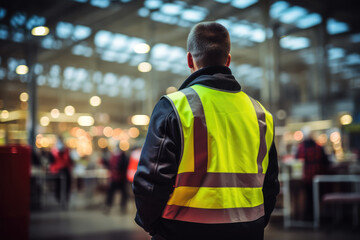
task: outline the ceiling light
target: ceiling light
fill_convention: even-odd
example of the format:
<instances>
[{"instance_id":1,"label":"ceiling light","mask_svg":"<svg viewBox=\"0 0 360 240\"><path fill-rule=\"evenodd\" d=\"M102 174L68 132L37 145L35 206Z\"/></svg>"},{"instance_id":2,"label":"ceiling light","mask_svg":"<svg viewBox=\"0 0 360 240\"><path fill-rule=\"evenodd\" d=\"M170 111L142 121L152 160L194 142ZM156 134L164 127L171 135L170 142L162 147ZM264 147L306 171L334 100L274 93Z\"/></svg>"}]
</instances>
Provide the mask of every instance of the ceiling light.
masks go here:
<instances>
[{"instance_id":1,"label":"ceiling light","mask_svg":"<svg viewBox=\"0 0 360 240\"><path fill-rule=\"evenodd\" d=\"M29 96L26 92L22 92L24 93L21 93L19 99L20 97L20 101L25 102L27 102L29 98Z\"/></svg>"},{"instance_id":2,"label":"ceiling light","mask_svg":"<svg viewBox=\"0 0 360 240\"><path fill-rule=\"evenodd\" d=\"M60 111L59 110L55 108L56 109L52 109L50 113L53 119L54 118L58 118L60 115Z\"/></svg>"},{"instance_id":3,"label":"ceiling light","mask_svg":"<svg viewBox=\"0 0 360 240\"><path fill-rule=\"evenodd\" d=\"M31 32L33 36L45 36L49 34L49 28L44 26L37 26L39 27L34 27Z\"/></svg>"},{"instance_id":4,"label":"ceiling light","mask_svg":"<svg viewBox=\"0 0 360 240\"><path fill-rule=\"evenodd\" d=\"M113 134L113 129L110 127L108 126L103 129L103 134L107 137L111 137Z\"/></svg>"},{"instance_id":5,"label":"ceiling light","mask_svg":"<svg viewBox=\"0 0 360 240\"><path fill-rule=\"evenodd\" d=\"M141 72L150 72L152 68L152 65L150 63L146 62L143 62L138 65L138 70Z\"/></svg>"},{"instance_id":6,"label":"ceiling light","mask_svg":"<svg viewBox=\"0 0 360 240\"><path fill-rule=\"evenodd\" d=\"M64 110L64 111L67 116L71 116L74 115L75 111L75 108L73 106L69 105L70 106L66 106Z\"/></svg>"},{"instance_id":7,"label":"ceiling light","mask_svg":"<svg viewBox=\"0 0 360 240\"><path fill-rule=\"evenodd\" d=\"M130 147L130 146L129 142L128 142L124 140L125 141L120 141L119 146L122 151L127 151Z\"/></svg>"},{"instance_id":8,"label":"ceiling light","mask_svg":"<svg viewBox=\"0 0 360 240\"><path fill-rule=\"evenodd\" d=\"M138 43L140 44L136 44L134 47L134 51L137 53L141 54L148 53L150 50L150 46L148 44L144 43Z\"/></svg>"},{"instance_id":9,"label":"ceiling light","mask_svg":"<svg viewBox=\"0 0 360 240\"><path fill-rule=\"evenodd\" d=\"M131 138L136 138L138 137L140 133L139 130L135 127L133 127L129 129L128 133Z\"/></svg>"},{"instance_id":10,"label":"ceiling light","mask_svg":"<svg viewBox=\"0 0 360 240\"><path fill-rule=\"evenodd\" d=\"M100 105L101 103L101 98L97 96L92 96L89 101L91 106L94 106L95 107Z\"/></svg>"},{"instance_id":11,"label":"ceiling light","mask_svg":"<svg viewBox=\"0 0 360 240\"><path fill-rule=\"evenodd\" d=\"M48 126L50 122L50 119L46 116L44 116L40 118L40 122L41 126Z\"/></svg>"},{"instance_id":12,"label":"ceiling light","mask_svg":"<svg viewBox=\"0 0 360 240\"><path fill-rule=\"evenodd\" d=\"M353 119L351 115L350 114L346 114L340 117L340 121L341 125L348 125L352 123Z\"/></svg>"},{"instance_id":13,"label":"ceiling light","mask_svg":"<svg viewBox=\"0 0 360 240\"><path fill-rule=\"evenodd\" d=\"M92 126L94 123L94 118L91 116L80 116L78 119L78 124L81 126Z\"/></svg>"},{"instance_id":14,"label":"ceiling light","mask_svg":"<svg viewBox=\"0 0 360 240\"><path fill-rule=\"evenodd\" d=\"M101 148L106 148L108 145L108 143L106 139L104 138L99 138L98 142L98 146Z\"/></svg>"},{"instance_id":15,"label":"ceiling light","mask_svg":"<svg viewBox=\"0 0 360 240\"><path fill-rule=\"evenodd\" d=\"M16 67L16 73L20 75L24 75L28 73L29 69L26 65L20 65Z\"/></svg>"},{"instance_id":16,"label":"ceiling light","mask_svg":"<svg viewBox=\"0 0 360 240\"><path fill-rule=\"evenodd\" d=\"M0 114L1 118L5 119L9 118L9 112L7 110L3 110L2 112L1 110L1 116Z\"/></svg>"},{"instance_id":17,"label":"ceiling light","mask_svg":"<svg viewBox=\"0 0 360 240\"><path fill-rule=\"evenodd\" d=\"M293 134L293 138L297 141L301 141L302 140L304 136L302 132L303 131L297 131Z\"/></svg>"},{"instance_id":18,"label":"ceiling light","mask_svg":"<svg viewBox=\"0 0 360 240\"><path fill-rule=\"evenodd\" d=\"M135 115L131 118L131 122L135 125L148 125L150 120L149 116L145 115Z\"/></svg>"}]
</instances>

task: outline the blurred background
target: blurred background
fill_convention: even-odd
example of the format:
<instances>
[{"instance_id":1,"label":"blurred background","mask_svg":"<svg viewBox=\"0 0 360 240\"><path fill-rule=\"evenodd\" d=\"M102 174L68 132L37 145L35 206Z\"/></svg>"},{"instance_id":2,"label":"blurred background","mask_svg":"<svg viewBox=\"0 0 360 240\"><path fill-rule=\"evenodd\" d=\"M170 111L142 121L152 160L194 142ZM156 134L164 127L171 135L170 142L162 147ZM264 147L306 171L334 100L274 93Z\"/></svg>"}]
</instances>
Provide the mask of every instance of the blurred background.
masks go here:
<instances>
[{"instance_id":1,"label":"blurred background","mask_svg":"<svg viewBox=\"0 0 360 240\"><path fill-rule=\"evenodd\" d=\"M134 222L135 210L131 185L153 107L162 95L176 91L190 73L186 63L186 40L191 27L200 21L218 21L230 31L232 61L230 68L245 92L262 103L274 116L280 175L281 189L270 225L266 229L266 239L336 239L340 237L359 238L360 168L360 10L355 0L283 0L202 0L196 1L136 0L1 0L0 5L0 146L1 197L0 233L10 239L150 239Z\"/></svg>"}]
</instances>

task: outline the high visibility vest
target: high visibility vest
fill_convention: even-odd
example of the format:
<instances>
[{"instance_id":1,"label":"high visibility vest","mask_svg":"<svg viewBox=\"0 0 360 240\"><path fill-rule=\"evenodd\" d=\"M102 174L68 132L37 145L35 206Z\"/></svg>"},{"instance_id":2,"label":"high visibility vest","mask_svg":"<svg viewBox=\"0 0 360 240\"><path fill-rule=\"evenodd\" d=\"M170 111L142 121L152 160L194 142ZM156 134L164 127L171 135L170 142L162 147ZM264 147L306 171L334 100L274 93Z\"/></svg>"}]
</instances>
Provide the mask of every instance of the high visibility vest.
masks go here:
<instances>
[{"instance_id":1,"label":"high visibility vest","mask_svg":"<svg viewBox=\"0 0 360 240\"><path fill-rule=\"evenodd\" d=\"M212 89L201 85L196 85L165 96L170 101L179 119L182 139L182 153L174 188L161 217L168 219L200 223L228 223L253 221L264 216L264 201L262 189L269 158L268 153L273 140L273 119L271 114L258 102L242 92L229 92Z\"/></svg>"}]
</instances>

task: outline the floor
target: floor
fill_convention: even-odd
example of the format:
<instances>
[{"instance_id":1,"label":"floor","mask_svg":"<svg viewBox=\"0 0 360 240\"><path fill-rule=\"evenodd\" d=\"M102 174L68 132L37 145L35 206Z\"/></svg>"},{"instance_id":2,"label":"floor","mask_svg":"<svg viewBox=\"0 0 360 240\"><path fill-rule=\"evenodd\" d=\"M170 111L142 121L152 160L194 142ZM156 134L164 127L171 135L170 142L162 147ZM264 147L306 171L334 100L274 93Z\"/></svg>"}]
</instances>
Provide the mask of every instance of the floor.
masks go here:
<instances>
[{"instance_id":1,"label":"floor","mask_svg":"<svg viewBox=\"0 0 360 240\"><path fill-rule=\"evenodd\" d=\"M136 211L134 203L132 199L128 204L127 213L121 213L119 207L115 205L107 215L102 210L104 194L93 194L85 191L72 194L68 208L64 209L59 206L51 196L47 196L46 205L31 211L30 220L30 240L115 240L150 240L149 235L136 225L133 219ZM351 240L360 239L360 227L354 227L350 224L324 224L318 231L311 228L294 228L284 229L283 225L282 216L273 216L270 223L265 230L265 240L335 240L342 239ZM115 202L120 201L120 196L116 194Z\"/></svg>"}]
</instances>

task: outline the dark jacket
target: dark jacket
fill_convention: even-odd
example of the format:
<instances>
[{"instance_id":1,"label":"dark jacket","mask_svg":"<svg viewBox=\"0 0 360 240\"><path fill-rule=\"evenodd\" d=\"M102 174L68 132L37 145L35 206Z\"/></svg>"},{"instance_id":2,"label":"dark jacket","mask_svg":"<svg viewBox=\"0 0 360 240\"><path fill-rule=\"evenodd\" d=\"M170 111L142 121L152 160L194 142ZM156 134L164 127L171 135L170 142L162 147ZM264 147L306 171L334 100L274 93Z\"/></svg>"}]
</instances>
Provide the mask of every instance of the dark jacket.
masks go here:
<instances>
[{"instance_id":1,"label":"dark jacket","mask_svg":"<svg viewBox=\"0 0 360 240\"><path fill-rule=\"evenodd\" d=\"M303 181L308 184L312 184L312 181L315 175L321 174L325 174L327 171L328 166L329 168L330 163L326 154L323 147L319 145L312 139L307 139L300 143L296 155L296 159L304 159L303 165L304 163L303 172Z\"/></svg>"},{"instance_id":2,"label":"dark jacket","mask_svg":"<svg viewBox=\"0 0 360 240\"><path fill-rule=\"evenodd\" d=\"M263 231L268 222L275 205L277 195L279 191L277 151L273 142L269 154L269 165L265 177L263 190L265 210L265 216L253 222L224 224L202 224L163 219L161 215L170 195L173 191L181 154L181 140L178 119L174 110L168 99L163 97L156 105L152 114L146 139L142 151L137 171L134 178L133 187L137 210L135 221L143 228L157 239L191 239L263 239ZM203 68L193 73L182 85L179 90L198 84L225 91L237 92L241 91L241 87L232 74L229 68L221 66Z\"/></svg>"}]
</instances>

